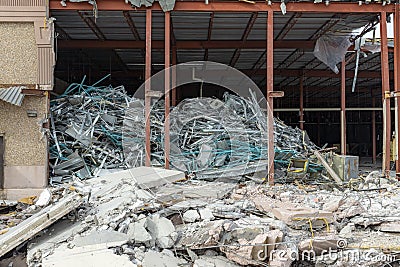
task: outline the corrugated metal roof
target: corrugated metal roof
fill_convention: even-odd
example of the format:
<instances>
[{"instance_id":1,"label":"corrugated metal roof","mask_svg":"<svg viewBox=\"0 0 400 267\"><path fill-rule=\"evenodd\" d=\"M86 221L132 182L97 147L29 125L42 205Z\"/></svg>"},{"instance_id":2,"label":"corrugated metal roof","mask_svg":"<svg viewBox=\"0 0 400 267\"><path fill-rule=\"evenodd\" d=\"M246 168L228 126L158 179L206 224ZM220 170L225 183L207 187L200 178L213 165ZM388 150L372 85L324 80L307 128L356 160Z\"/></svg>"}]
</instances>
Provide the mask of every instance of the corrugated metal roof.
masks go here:
<instances>
[{"instance_id":1,"label":"corrugated metal roof","mask_svg":"<svg viewBox=\"0 0 400 267\"><path fill-rule=\"evenodd\" d=\"M22 94L22 89L23 89L27 88L23 86L14 86L16 87L4 88L0 88L0 99L14 105L21 106L24 96L24 94Z\"/></svg>"}]
</instances>

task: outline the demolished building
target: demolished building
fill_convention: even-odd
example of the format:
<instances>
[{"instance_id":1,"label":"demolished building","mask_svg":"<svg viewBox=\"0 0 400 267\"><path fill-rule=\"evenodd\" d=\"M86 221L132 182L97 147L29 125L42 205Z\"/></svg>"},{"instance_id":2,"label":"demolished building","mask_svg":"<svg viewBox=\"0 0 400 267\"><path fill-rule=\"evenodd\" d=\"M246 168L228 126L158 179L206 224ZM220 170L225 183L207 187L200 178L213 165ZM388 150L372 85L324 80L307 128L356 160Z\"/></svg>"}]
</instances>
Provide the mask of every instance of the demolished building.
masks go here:
<instances>
[{"instance_id":1,"label":"demolished building","mask_svg":"<svg viewBox=\"0 0 400 267\"><path fill-rule=\"evenodd\" d=\"M398 109L400 14L398 2L382 1L237 1L163 1L59 0L0 1L0 20L2 68L0 75L0 180L3 198L0 217L0 265L57 266L317 266L377 266L398 264L400 247L397 207L399 202ZM393 40L386 35L390 25L394 28Z\"/></svg>"}]
</instances>

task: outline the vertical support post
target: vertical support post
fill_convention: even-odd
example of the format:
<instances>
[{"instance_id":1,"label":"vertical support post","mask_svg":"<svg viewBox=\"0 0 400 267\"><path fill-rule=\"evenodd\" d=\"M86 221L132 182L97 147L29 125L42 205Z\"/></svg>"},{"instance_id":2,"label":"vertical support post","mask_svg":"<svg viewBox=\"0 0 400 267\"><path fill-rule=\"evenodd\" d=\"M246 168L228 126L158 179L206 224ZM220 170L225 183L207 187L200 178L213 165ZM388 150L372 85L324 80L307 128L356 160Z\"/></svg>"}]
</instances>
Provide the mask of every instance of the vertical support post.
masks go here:
<instances>
[{"instance_id":1,"label":"vertical support post","mask_svg":"<svg viewBox=\"0 0 400 267\"><path fill-rule=\"evenodd\" d=\"M170 11L165 12L165 23L164 27L165 33L165 55L164 53L165 61L165 68L164 72L165 76L164 82L165 82L165 112L164 133L164 142L165 164L165 169L169 169L170 144L170 127L169 120L170 98L170 37L171 33L170 22Z\"/></svg>"},{"instance_id":2,"label":"vertical support post","mask_svg":"<svg viewBox=\"0 0 400 267\"><path fill-rule=\"evenodd\" d=\"M151 132L150 125L150 113L151 97L149 96L149 92L151 89L151 84L150 80L151 74L151 58L152 26L152 11L149 7L146 11L146 41L145 64L145 120L145 150L146 158L145 165L150 167L151 163L151 155L150 136Z\"/></svg>"},{"instance_id":3,"label":"vertical support post","mask_svg":"<svg viewBox=\"0 0 400 267\"><path fill-rule=\"evenodd\" d=\"M172 106L176 106L177 104L177 96L176 79L176 67L173 67L172 72L171 82L172 84ZM176 66L177 62L177 49L175 45L172 49L172 66Z\"/></svg>"},{"instance_id":4,"label":"vertical support post","mask_svg":"<svg viewBox=\"0 0 400 267\"><path fill-rule=\"evenodd\" d=\"M396 2L395 6L394 21L394 90L396 93L400 93L400 58L399 60L400 54L400 4ZM397 153L396 154L396 176L400 181L400 161L399 157L400 149L400 144L399 140L400 134L400 118L399 114L400 102L400 97L396 97L395 102L395 133Z\"/></svg>"},{"instance_id":5,"label":"vertical support post","mask_svg":"<svg viewBox=\"0 0 400 267\"><path fill-rule=\"evenodd\" d=\"M266 68L267 72L266 83L267 95L266 93L268 107L267 108L268 112L267 113L268 137L268 181L270 185L274 185L274 128L273 105L273 98L269 96L273 89L273 70L274 66L273 61L273 43L274 39L273 32L273 11L269 9L268 13L267 22L266 44L267 50L266 57Z\"/></svg>"},{"instance_id":6,"label":"vertical support post","mask_svg":"<svg viewBox=\"0 0 400 267\"><path fill-rule=\"evenodd\" d=\"M299 83L300 89L300 106L299 110L300 114L299 119L299 126L301 130L304 130L304 98L303 81L304 77L302 75L300 78L300 85Z\"/></svg>"},{"instance_id":7,"label":"vertical support post","mask_svg":"<svg viewBox=\"0 0 400 267\"><path fill-rule=\"evenodd\" d=\"M372 126L372 162L374 164L376 164L376 148L377 150L376 141L376 112L377 111L373 110L371 116L372 116L371 120ZM375 108L375 99L373 96L372 101L372 107Z\"/></svg>"},{"instance_id":8,"label":"vertical support post","mask_svg":"<svg viewBox=\"0 0 400 267\"><path fill-rule=\"evenodd\" d=\"M382 171L384 172L385 176L389 176L390 164L390 150L391 128L390 102L390 98L385 98L385 92L390 91L389 78L388 48L387 33L387 16L386 12L381 12L380 26L381 40L381 65L382 87L383 109L383 148Z\"/></svg>"},{"instance_id":9,"label":"vertical support post","mask_svg":"<svg viewBox=\"0 0 400 267\"><path fill-rule=\"evenodd\" d=\"M341 64L341 120L340 118L341 124L341 153L342 155L346 155L346 105L345 101L346 95L346 75L345 77L346 69L346 63L344 58Z\"/></svg>"}]
</instances>

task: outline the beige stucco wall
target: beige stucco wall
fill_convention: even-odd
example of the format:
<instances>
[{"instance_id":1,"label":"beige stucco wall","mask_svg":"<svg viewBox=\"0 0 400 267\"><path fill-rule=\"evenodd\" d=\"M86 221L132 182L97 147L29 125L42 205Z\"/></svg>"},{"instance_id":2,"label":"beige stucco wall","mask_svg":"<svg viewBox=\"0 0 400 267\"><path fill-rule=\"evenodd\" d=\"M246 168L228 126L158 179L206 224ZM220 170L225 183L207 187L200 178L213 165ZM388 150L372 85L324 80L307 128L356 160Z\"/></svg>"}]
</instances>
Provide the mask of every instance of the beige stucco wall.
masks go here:
<instances>
[{"instance_id":1,"label":"beige stucco wall","mask_svg":"<svg viewBox=\"0 0 400 267\"><path fill-rule=\"evenodd\" d=\"M47 185L47 138L42 138L40 120L45 117L47 104L47 96L25 96L21 107L16 106L0 100L0 134L4 136L5 151L4 158L4 188L41 188ZM27 110L33 110L37 112L37 117L28 117Z\"/></svg>"},{"instance_id":2,"label":"beige stucco wall","mask_svg":"<svg viewBox=\"0 0 400 267\"><path fill-rule=\"evenodd\" d=\"M37 81L38 53L35 36L34 22L0 22L0 77L0 84L35 84Z\"/></svg>"},{"instance_id":3,"label":"beige stucco wall","mask_svg":"<svg viewBox=\"0 0 400 267\"><path fill-rule=\"evenodd\" d=\"M42 139L39 122L40 119L44 118L46 110L46 97L40 96L25 96L22 106L20 107L13 105L4 101L0 101L0 133L4 135L5 139L5 153L4 158L6 166L39 165L46 165L46 153L42 153L46 150L46 143L45 138ZM27 110L33 110L37 111L38 117L27 117Z\"/></svg>"},{"instance_id":4,"label":"beige stucco wall","mask_svg":"<svg viewBox=\"0 0 400 267\"><path fill-rule=\"evenodd\" d=\"M47 183L47 140L41 136L39 120L45 117L47 106L47 96L30 96L26 95L24 99L21 107L13 105L4 101L0 100L0 134L4 136L5 149L4 158L4 188L8 189L31 188L43 188ZM19 84L36 84L38 80L38 46L36 42L35 30L33 22L0 22L0 84L10 85ZM37 112L37 117L27 117L27 110L33 110Z\"/></svg>"}]
</instances>

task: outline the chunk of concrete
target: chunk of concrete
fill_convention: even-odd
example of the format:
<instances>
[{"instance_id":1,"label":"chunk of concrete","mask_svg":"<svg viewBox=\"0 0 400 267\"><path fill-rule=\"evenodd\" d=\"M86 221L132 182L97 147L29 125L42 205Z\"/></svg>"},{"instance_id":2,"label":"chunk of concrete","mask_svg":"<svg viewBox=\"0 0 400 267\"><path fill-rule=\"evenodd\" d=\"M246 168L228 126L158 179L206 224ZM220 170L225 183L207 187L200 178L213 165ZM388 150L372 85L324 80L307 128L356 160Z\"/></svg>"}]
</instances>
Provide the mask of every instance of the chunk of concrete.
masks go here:
<instances>
[{"instance_id":1,"label":"chunk of concrete","mask_svg":"<svg viewBox=\"0 0 400 267\"><path fill-rule=\"evenodd\" d=\"M222 256L206 256L202 255L204 256L200 256L200 258L194 261L194 263L193 267L239 267L239 265L233 262Z\"/></svg>"},{"instance_id":2,"label":"chunk of concrete","mask_svg":"<svg viewBox=\"0 0 400 267\"><path fill-rule=\"evenodd\" d=\"M325 236L323 237L317 237L311 240L312 239L307 239L300 242L298 246L299 251L303 252L304 251L308 251L312 250L318 257L319 254L320 256L323 251L335 250L339 248L344 249L347 243L346 240L343 239L336 236Z\"/></svg>"},{"instance_id":3,"label":"chunk of concrete","mask_svg":"<svg viewBox=\"0 0 400 267\"><path fill-rule=\"evenodd\" d=\"M384 222L386 223L382 223L378 228L380 231L385 232L400 233L400 223L398 222Z\"/></svg>"},{"instance_id":4,"label":"chunk of concrete","mask_svg":"<svg viewBox=\"0 0 400 267\"><path fill-rule=\"evenodd\" d=\"M168 253L162 253L150 250L150 251L146 252L144 257L142 266L145 267L171 267L184 266L188 263L185 260L177 258L167 254Z\"/></svg>"},{"instance_id":5,"label":"chunk of concrete","mask_svg":"<svg viewBox=\"0 0 400 267\"><path fill-rule=\"evenodd\" d=\"M200 218L203 220L208 220L210 221L215 219L215 218L212 212L209 208L203 208L205 209L201 209L199 210Z\"/></svg>"},{"instance_id":6,"label":"chunk of concrete","mask_svg":"<svg viewBox=\"0 0 400 267\"><path fill-rule=\"evenodd\" d=\"M221 238L223 230L224 220L219 220L210 222L204 223L195 223L187 227L181 226L183 229L178 228L178 232L181 232L181 237L178 241L176 245L179 248L185 247L189 247L192 249L200 249L205 247L217 245Z\"/></svg>"},{"instance_id":7,"label":"chunk of concrete","mask_svg":"<svg viewBox=\"0 0 400 267\"><path fill-rule=\"evenodd\" d=\"M325 226L325 223L331 223L334 221L332 212L321 210L314 209L310 208L300 207L302 208L276 208L272 209L273 215L278 219L284 222L288 225L294 228L300 228L305 225L308 225L310 219L312 221L313 227L319 228Z\"/></svg>"},{"instance_id":8,"label":"chunk of concrete","mask_svg":"<svg viewBox=\"0 0 400 267\"><path fill-rule=\"evenodd\" d=\"M342 229L339 234L339 236L344 237L345 237L349 234L355 230L355 225L354 223L350 223L348 224L344 227Z\"/></svg>"},{"instance_id":9,"label":"chunk of concrete","mask_svg":"<svg viewBox=\"0 0 400 267\"><path fill-rule=\"evenodd\" d=\"M52 195L49 189L47 189L47 188L43 190L35 204L35 205L43 207L43 206L47 206L50 203Z\"/></svg>"},{"instance_id":10,"label":"chunk of concrete","mask_svg":"<svg viewBox=\"0 0 400 267\"><path fill-rule=\"evenodd\" d=\"M127 234L131 240L132 240L136 243L146 243L152 240L152 236L148 233L143 224L139 222L135 222L130 224L128 229Z\"/></svg>"},{"instance_id":11,"label":"chunk of concrete","mask_svg":"<svg viewBox=\"0 0 400 267\"><path fill-rule=\"evenodd\" d=\"M156 240L156 244L161 248L171 248L174 244L175 243L173 239L171 238L173 237L168 236L165 236L161 237Z\"/></svg>"},{"instance_id":12,"label":"chunk of concrete","mask_svg":"<svg viewBox=\"0 0 400 267\"><path fill-rule=\"evenodd\" d=\"M148 217L147 220L147 228L149 231L152 237L156 239L163 237L170 236L175 230L175 228L171 221L166 218L157 216L153 216L152 218Z\"/></svg>"},{"instance_id":13,"label":"chunk of concrete","mask_svg":"<svg viewBox=\"0 0 400 267\"><path fill-rule=\"evenodd\" d=\"M186 211L183 215L183 220L186 222L194 222L200 219L200 217L199 213L195 210L190 210Z\"/></svg>"},{"instance_id":14,"label":"chunk of concrete","mask_svg":"<svg viewBox=\"0 0 400 267\"><path fill-rule=\"evenodd\" d=\"M147 228L158 246L161 248L170 248L174 245L177 238L177 234L175 232L175 228L171 221L166 218L156 215L151 218L149 216L147 219Z\"/></svg>"},{"instance_id":15,"label":"chunk of concrete","mask_svg":"<svg viewBox=\"0 0 400 267\"><path fill-rule=\"evenodd\" d=\"M147 191L142 189L139 189L135 191L136 197L141 200L146 201L150 201L154 199L155 198L151 193Z\"/></svg>"}]
</instances>

